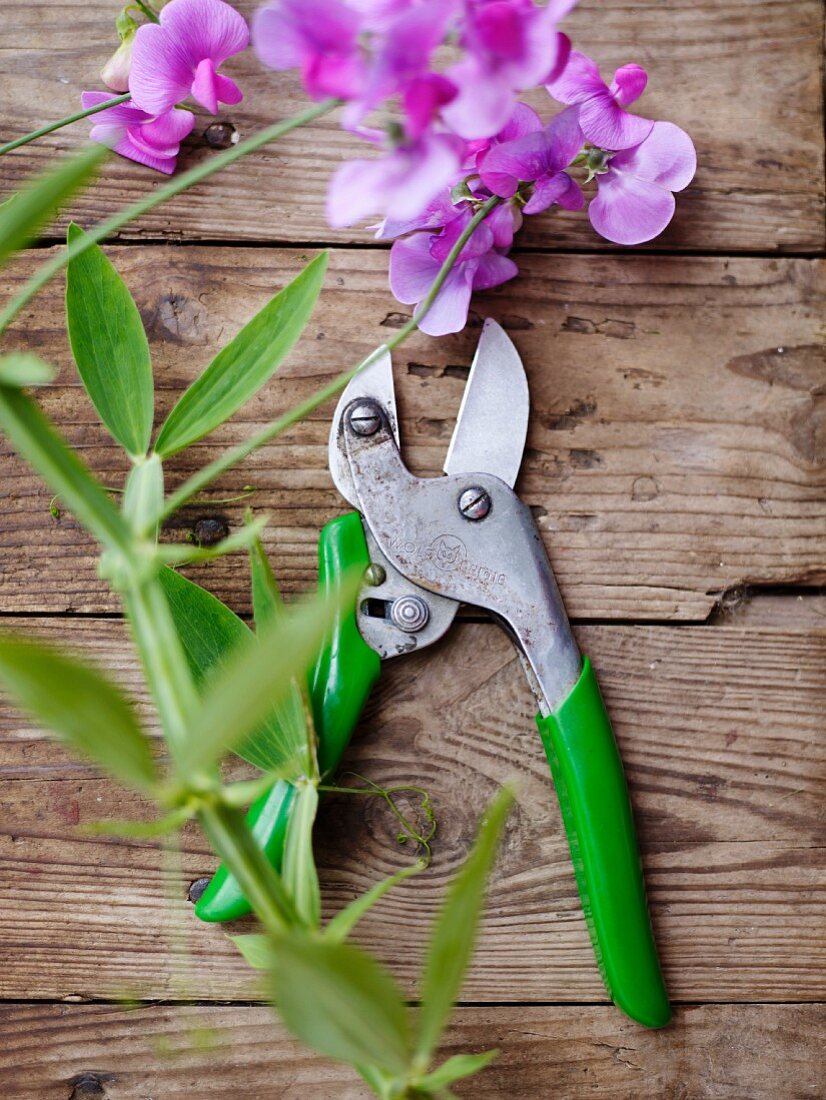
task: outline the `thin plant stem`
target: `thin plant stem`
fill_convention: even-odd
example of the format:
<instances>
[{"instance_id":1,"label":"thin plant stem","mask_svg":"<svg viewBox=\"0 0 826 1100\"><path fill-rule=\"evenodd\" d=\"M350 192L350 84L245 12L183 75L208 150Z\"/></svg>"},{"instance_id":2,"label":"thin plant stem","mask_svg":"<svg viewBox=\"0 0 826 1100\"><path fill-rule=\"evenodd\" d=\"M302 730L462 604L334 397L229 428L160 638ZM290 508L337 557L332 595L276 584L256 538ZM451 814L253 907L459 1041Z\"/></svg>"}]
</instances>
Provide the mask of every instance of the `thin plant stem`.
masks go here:
<instances>
[{"instance_id":1,"label":"thin plant stem","mask_svg":"<svg viewBox=\"0 0 826 1100\"><path fill-rule=\"evenodd\" d=\"M125 103L131 99L131 93L126 93L94 106L80 111L49 124L0 146L0 156L50 133L107 109Z\"/></svg>"},{"instance_id":2,"label":"thin plant stem","mask_svg":"<svg viewBox=\"0 0 826 1100\"><path fill-rule=\"evenodd\" d=\"M154 9L142 0L133 0L133 5L135 6L152 21L156 23L160 22L158 15Z\"/></svg>"},{"instance_id":3,"label":"thin plant stem","mask_svg":"<svg viewBox=\"0 0 826 1100\"><path fill-rule=\"evenodd\" d=\"M44 286L74 258L162 203L202 181L248 154L257 150L305 124L310 122L333 110L341 101L334 99L327 99L290 118L269 126L246 141L221 152L156 189L131 206L113 215L89 230L37 271L18 294L0 314L0 334L4 331L19 312Z\"/></svg>"},{"instance_id":4,"label":"thin plant stem","mask_svg":"<svg viewBox=\"0 0 826 1100\"><path fill-rule=\"evenodd\" d=\"M340 391L360 371L376 360L381 355L400 345L417 327L430 309L465 245L477 227L502 200L495 195L481 206L454 245L443 264L430 290L410 319L400 328L396 334L353 367L342 373L301 403L248 439L197 472L166 498L159 520L166 518L185 504L193 496L222 474L302 419Z\"/></svg>"}]
</instances>

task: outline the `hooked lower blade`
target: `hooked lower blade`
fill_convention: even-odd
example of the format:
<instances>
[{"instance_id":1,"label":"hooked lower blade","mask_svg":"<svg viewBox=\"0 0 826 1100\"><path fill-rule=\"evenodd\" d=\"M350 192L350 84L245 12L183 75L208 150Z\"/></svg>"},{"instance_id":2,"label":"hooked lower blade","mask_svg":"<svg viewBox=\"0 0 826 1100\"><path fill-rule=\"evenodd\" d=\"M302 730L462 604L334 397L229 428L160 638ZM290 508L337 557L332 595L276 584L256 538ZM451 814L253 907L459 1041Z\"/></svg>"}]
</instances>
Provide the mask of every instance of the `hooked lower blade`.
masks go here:
<instances>
[{"instance_id":1,"label":"hooked lower blade","mask_svg":"<svg viewBox=\"0 0 826 1100\"><path fill-rule=\"evenodd\" d=\"M527 432L530 408L527 381L521 359L511 340L496 321L486 319L470 370L458 416L443 468L446 474L490 473L513 487L520 469Z\"/></svg>"},{"instance_id":2,"label":"hooked lower blade","mask_svg":"<svg viewBox=\"0 0 826 1100\"><path fill-rule=\"evenodd\" d=\"M340 396L331 425L328 449L328 460L332 479L342 497L358 509L358 498L346 456L339 444L344 411L354 401L362 398L375 400L385 409L397 444L399 444L398 421L396 408L391 355L386 349L353 377Z\"/></svg>"}]
</instances>

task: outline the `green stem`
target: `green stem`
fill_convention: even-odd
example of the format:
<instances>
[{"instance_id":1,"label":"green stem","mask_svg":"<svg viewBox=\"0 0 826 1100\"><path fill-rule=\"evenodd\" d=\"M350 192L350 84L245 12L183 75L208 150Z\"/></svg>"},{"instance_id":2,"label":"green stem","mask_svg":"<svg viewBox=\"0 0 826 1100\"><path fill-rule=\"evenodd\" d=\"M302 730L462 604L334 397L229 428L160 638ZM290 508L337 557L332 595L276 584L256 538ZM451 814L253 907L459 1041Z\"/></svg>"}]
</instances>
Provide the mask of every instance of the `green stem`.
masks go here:
<instances>
[{"instance_id":1,"label":"green stem","mask_svg":"<svg viewBox=\"0 0 826 1100\"><path fill-rule=\"evenodd\" d=\"M20 310L59 272L73 259L131 222L172 197L206 179L235 161L334 109L340 103L336 99L327 99L288 119L270 126L251 138L216 155L176 177L124 210L117 213L91 229L39 269L7 307L0 314L0 334L4 331Z\"/></svg>"},{"instance_id":2,"label":"green stem","mask_svg":"<svg viewBox=\"0 0 826 1100\"><path fill-rule=\"evenodd\" d=\"M152 21L156 23L160 21L157 13L147 4L142 0L133 0L133 4L145 15Z\"/></svg>"},{"instance_id":3,"label":"green stem","mask_svg":"<svg viewBox=\"0 0 826 1100\"><path fill-rule=\"evenodd\" d=\"M215 850L237 880L243 894L267 930L274 935L282 934L289 925L298 923L298 917L280 879L254 838L241 812L217 803L212 806L204 806L197 815L205 834Z\"/></svg>"},{"instance_id":4,"label":"green stem","mask_svg":"<svg viewBox=\"0 0 826 1100\"><path fill-rule=\"evenodd\" d=\"M92 107L80 111L49 124L0 146L0 156L50 133L78 121L102 111L126 102L131 99L131 93L126 93Z\"/></svg>"},{"instance_id":5,"label":"green stem","mask_svg":"<svg viewBox=\"0 0 826 1100\"><path fill-rule=\"evenodd\" d=\"M380 356L401 344L415 329L430 309L465 245L477 227L503 199L494 196L481 206L454 245L443 264L430 290L410 319L385 343L377 348L355 366L340 374L314 394L247 440L226 452L216 460L193 475L166 498L159 520L164 519L180 508L194 495L219 476L303 418L336 394L360 371Z\"/></svg>"}]
</instances>

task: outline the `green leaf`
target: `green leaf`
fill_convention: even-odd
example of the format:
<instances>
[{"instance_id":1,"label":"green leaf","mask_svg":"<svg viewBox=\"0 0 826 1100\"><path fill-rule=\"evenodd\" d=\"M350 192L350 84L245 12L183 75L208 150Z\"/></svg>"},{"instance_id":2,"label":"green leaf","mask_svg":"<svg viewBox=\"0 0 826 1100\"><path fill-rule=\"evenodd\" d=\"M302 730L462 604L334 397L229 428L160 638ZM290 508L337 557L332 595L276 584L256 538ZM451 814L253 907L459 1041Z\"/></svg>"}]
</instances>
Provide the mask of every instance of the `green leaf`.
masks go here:
<instances>
[{"instance_id":1,"label":"green leaf","mask_svg":"<svg viewBox=\"0 0 826 1100\"><path fill-rule=\"evenodd\" d=\"M224 604L206 590L170 569L161 569L159 576L175 625L196 683L203 686L209 673L225 662L235 647L254 636L245 623ZM307 739L303 736L296 737L293 728L282 720L284 708L290 713L289 692L284 704L274 708L253 733L233 747L235 753L263 771L278 771L283 778L297 778L306 773L305 747Z\"/></svg>"},{"instance_id":2,"label":"green leaf","mask_svg":"<svg viewBox=\"0 0 826 1100\"><path fill-rule=\"evenodd\" d=\"M371 957L356 947L313 940L294 934L273 943L275 965L274 969L275 1001L286 1024L297 1037L327 1057L356 1064L376 1066L397 1074L406 1072L409 1061L409 1026L404 1001L391 975Z\"/></svg>"},{"instance_id":3,"label":"green leaf","mask_svg":"<svg viewBox=\"0 0 826 1100\"><path fill-rule=\"evenodd\" d=\"M287 612L258 636L251 635L239 641L211 678L199 708L190 718L188 738L180 753L178 762L181 774L198 773L216 760L227 750L241 744L282 702L291 689L292 679L306 676L337 614L355 600L361 581L358 570L346 577L339 592L320 594ZM282 750L281 759L271 763L277 769L286 760ZM302 745L301 752L306 766L306 745Z\"/></svg>"},{"instance_id":4,"label":"green leaf","mask_svg":"<svg viewBox=\"0 0 826 1100\"><path fill-rule=\"evenodd\" d=\"M144 455L149 447L154 413L154 391L149 347L138 309L129 291L111 263L98 246L94 245L70 261L67 272L66 299L67 326L71 348L83 384L100 418L111 434L131 456ZM70 224L66 241L70 245L85 237L78 225Z\"/></svg>"},{"instance_id":5,"label":"green leaf","mask_svg":"<svg viewBox=\"0 0 826 1100\"><path fill-rule=\"evenodd\" d=\"M261 933L255 933L229 937L239 950L245 960L253 969L264 970L270 970L273 965L273 946L271 937Z\"/></svg>"},{"instance_id":6,"label":"green leaf","mask_svg":"<svg viewBox=\"0 0 826 1100\"><path fill-rule=\"evenodd\" d=\"M309 320L322 285L327 265L327 253L322 253L294 280L269 302L216 357L199 378L185 391L162 426L155 445L156 451L166 457L187 447L213 430L233 415L266 383L295 344Z\"/></svg>"},{"instance_id":7,"label":"green leaf","mask_svg":"<svg viewBox=\"0 0 826 1100\"><path fill-rule=\"evenodd\" d=\"M312 836L318 805L318 790L314 784L306 783L298 787L287 825L282 873L285 887L292 898L299 916L309 929L318 929L321 918L321 906L319 884L313 852Z\"/></svg>"},{"instance_id":8,"label":"green leaf","mask_svg":"<svg viewBox=\"0 0 826 1100\"><path fill-rule=\"evenodd\" d=\"M260 539L253 544L250 550L250 571L253 614L256 627L259 631L276 619L283 611L284 604L270 563Z\"/></svg>"},{"instance_id":9,"label":"green leaf","mask_svg":"<svg viewBox=\"0 0 826 1100\"><path fill-rule=\"evenodd\" d=\"M453 1056L431 1073L415 1079L415 1088L429 1092L436 1092L446 1088L456 1081L478 1073L488 1065L498 1054L499 1050L492 1050L479 1054L462 1054Z\"/></svg>"},{"instance_id":10,"label":"green leaf","mask_svg":"<svg viewBox=\"0 0 826 1100\"><path fill-rule=\"evenodd\" d=\"M126 784L145 790L153 788L156 776L149 743L140 728L131 705L114 684L95 669L51 647L29 640L24 641L0 635L0 679L14 700L38 722L47 727L77 750L90 758Z\"/></svg>"},{"instance_id":11,"label":"green leaf","mask_svg":"<svg viewBox=\"0 0 826 1100\"><path fill-rule=\"evenodd\" d=\"M451 884L433 928L424 971L417 1054L420 1062L428 1063L446 1025L472 955L488 876L494 860L503 826L513 800L512 792L504 787L490 806L479 828L474 848Z\"/></svg>"},{"instance_id":12,"label":"green leaf","mask_svg":"<svg viewBox=\"0 0 826 1100\"><path fill-rule=\"evenodd\" d=\"M0 425L15 449L22 454L81 523L106 546L125 555L132 554L131 532L104 489L74 451L67 446L32 399L16 388L0 385Z\"/></svg>"},{"instance_id":13,"label":"green leaf","mask_svg":"<svg viewBox=\"0 0 826 1100\"><path fill-rule=\"evenodd\" d=\"M0 385L20 388L24 387L44 385L52 381L56 373L55 368L35 355L27 353L13 353L0 358Z\"/></svg>"},{"instance_id":14,"label":"green leaf","mask_svg":"<svg viewBox=\"0 0 826 1100\"><path fill-rule=\"evenodd\" d=\"M0 265L4 262L11 253L23 247L36 238L39 232L54 216L59 206L85 185L96 173L98 168L110 151L101 145L90 145L79 153L60 160L55 168L31 181L9 201L0 205Z\"/></svg>"},{"instance_id":15,"label":"green leaf","mask_svg":"<svg viewBox=\"0 0 826 1100\"><path fill-rule=\"evenodd\" d=\"M80 826L78 831L93 835L110 835L124 838L149 839L166 835L178 829L195 815L195 807L181 807L158 819L146 822L138 821L127 821L107 820L89 822Z\"/></svg>"},{"instance_id":16,"label":"green leaf","mask_svg":"<svg viewBox=\"0 0 826 1100\"><path fill-rule=\"evenodd\" d=\"M404 868L375 884L365 893L357 897L329 921L324 930L324 938L332 942L343 942L358 922L388 891L406 879L421 872L427 865L423 859L416 863Z\"/></svg>"}]
</instances>

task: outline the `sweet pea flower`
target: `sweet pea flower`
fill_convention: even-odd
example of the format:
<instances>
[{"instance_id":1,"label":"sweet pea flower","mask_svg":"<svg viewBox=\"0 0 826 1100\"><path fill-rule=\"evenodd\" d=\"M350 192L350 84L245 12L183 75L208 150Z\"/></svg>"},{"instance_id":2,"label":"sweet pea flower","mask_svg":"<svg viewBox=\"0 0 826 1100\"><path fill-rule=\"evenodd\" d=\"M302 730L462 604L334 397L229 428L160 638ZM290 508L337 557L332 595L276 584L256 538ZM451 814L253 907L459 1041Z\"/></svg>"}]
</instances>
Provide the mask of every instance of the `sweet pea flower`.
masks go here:
<instances>
[{"instance_id":1,"label":"sweet pea flower","mask_svg":"<svg viewBox=\"0 0 826 1100\"><path fill-rule=\"evenodd\" d=\"M339 168L331 180L327 200L327 219L334 228L344 227L372 214L380 213L391 219L402 221L417 217L455 177L460 167L462 144L452 135L427 131L415 140L403 139L392 151L375 160L360 159L347 162Z\"/></svg>"},{"instance_id":2,"label":"sweet pea flower","mask_svg":"<svg viewBox=\"0 0 826 1100\"><path fill-rule=\"evenodd\" d=\"M113 91L120 93L128 91L135 31L132 31L123 38L119 46L109 59L101 70L100 75L102 82Z\"/></svg>"},{"instance_id":3,"label":"sweet pea flower","mask_svg":"<svg viewBox=\"0 0 826 1100\"><path fill-rule=\"evenodd\" d=\"M363 95L367 74L364 52L360 44L361 18L358 12L341 0L270 0L258 9L253 19L252 34L255 52L264 64L277 71L300 69L306 91L314 100L332 96L347 100Z\"/></svg>"},{"instance_id":4,"label":"sweet pea flower","mask_svg":"<svg viewBox=\"0 0 826 1100\"><path fill-rule=\"evenodd\" d=\"M602 79L597 64L581 52L573 51L563 72L554 80L546 82L547 89L553 98L565 104L578 106L579 112L579 124L586 139L602 149L616 151L633 147L641 143L651 132L654 122L631 114L624 109L640 97L647 83L647 72L637 64L626 65L616 71L610 88Z\"/></svg>"},{"instance_id":5,"label":"sweet pea flower","mask_svg":"<svg viewBox=\"0 0 826 1100\"><path fill-rule=\"evenodd\" d=\"M542 8L530 0L465 0L465 19L462 43L468 52L445 73L458 86L458 95L443 111L444 120L461 136L470 140L484 138L496 133L505 125L513 109L518 92L556 79L566 63L570 47L568 39L556 30L556 23L575 6L576 0L552 0Z\"/></svg>"},{"instance_id":6,"label":"sweet pea flower","mask_svg":"<svg viewBox=\"0 0 826 1100\"><path fill-rule=\"evenodd\" d=\"M496 250L493 230L484 221L475 231L462 250L431 307L418 326L423 332L435 336L460 331L465 325L473 291L489 289L508 281L518 273L518 268L512 260ZM418 307L429 292L447 256L472 217L472 210L459 211L437 235L426 232L417 232L394 243L390 255L390 284L393 294L400 302Z\"/></svg>"},{"instance_id":7,"label":"sweet pea flower","mask_svg":"<svg viewBox=\"0 0 826 1100\"><path fill-rule=\"evenodd\" d=\"M239 13L223 0L172 0L160 11L159 22L140 25L135 37L129 86L134 104L153 115L161 115L190 95L211 113L216 115L219 102L234 105L244 97L235 82L216 71L227 59L245 49L249 41L249 32L246 23Z\"/></svg>"},{"instance_id":8,"label":"sweet pea flower","mask_svg":"<svg viewBox=\"0 0 826 1100\"><path fill-rule=\"evenodd\" d=\"M159 116L151 115L131 103L123 103L94 115L91 136L92 140L105 144L122 156L168 174L173 173L181 142L192 130L196 118L191 112L183 109L172 109ZM87 109L112 99L108 93L97 91L82 92L82 108Z\"/></svg>"},{"instance_id":9,"label":"sweet pea flower","mask_svg":"<svg viewBox=\"0 0 826 1100\"><path fill-rule=\"evenodd\" d=\"M584 203L582 192L577 183L564 171L576 157L583 145L583 137L577 121L577 109L569 109L556 116L544 130L528 132L517 138L495 145L480 159L479 172L482 183L494 194L507 198L514 196L522 184L530 182L533 186L531 194L523 209L524 214L539 214L555 202L569 210L580 210Z\"/></svg>"},{"instance_id":10,"label":"sweet pea flower","mask_svg":"<svg viewBox=\"0 0 826 1100\"><path fill-rule=\"evenodd\" d=\"M691 182L696 170L696 152L690 137L673 123L660 121L653 124L650 134L636 147L619 152L607 159L604 173L597 175L598 194L589 205L589 217L595 230L609 240L621 245L635 245L649 241L663 231L672 219L675 208L674 192L683 190Z\"/></svg>"}]
</instances>

